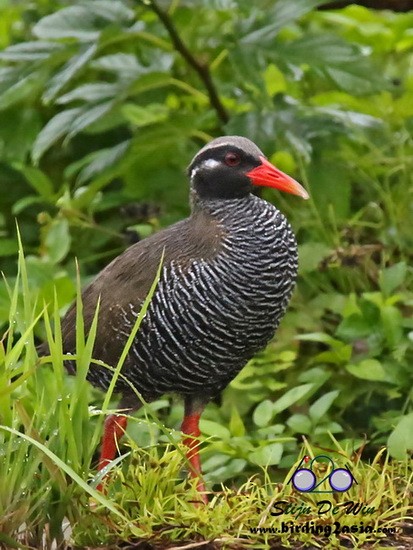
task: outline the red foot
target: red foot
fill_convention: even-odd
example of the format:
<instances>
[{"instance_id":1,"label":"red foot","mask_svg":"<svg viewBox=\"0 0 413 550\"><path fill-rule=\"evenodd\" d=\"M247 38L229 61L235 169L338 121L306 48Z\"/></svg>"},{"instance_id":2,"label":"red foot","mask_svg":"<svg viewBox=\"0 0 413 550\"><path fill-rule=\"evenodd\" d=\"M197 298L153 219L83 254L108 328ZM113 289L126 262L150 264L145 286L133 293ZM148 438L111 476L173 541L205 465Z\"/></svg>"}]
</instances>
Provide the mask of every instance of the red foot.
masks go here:
<instances>
[{"instance_id":1,"label":"red foot","mask_svg":"<svg viewBox=\"0 0 413 550\"><path fill-rule=\"evenodd\" d=\"M128 420L126 416L118 415L111 415L106 418L104 426L104 432L100 457L98 465L98 472L106 466L115 458L117 451L119 441L125 432ZM102 482L97 486L97 490L104 492L103 486Z\"/></svg>"},{"instance_id":2,"label":"red foot","mask_svg":"<svg viewBox=\"0 0 413 550\"><path fill-rule=\"evenodd\" d=\"M193 478L198 478L197 489L200 493L200 496L206 505L208 501L205 484L201 478L202 474L199 452L199 442L196 438L200 436L199 422L200 414L192 414L185 416L180 430L189 437L184 438L183 443L188 447L187 458L190 464L190 476Z\"/></svg>"}]
</instances>

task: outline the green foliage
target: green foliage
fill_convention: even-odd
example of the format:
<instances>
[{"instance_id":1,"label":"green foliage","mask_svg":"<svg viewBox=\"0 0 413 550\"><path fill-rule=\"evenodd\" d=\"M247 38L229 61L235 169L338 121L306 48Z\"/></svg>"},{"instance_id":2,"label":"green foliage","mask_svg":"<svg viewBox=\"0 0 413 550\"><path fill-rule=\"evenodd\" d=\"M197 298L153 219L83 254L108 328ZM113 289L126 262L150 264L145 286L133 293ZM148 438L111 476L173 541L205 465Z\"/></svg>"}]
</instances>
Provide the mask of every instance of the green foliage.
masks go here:
<instances>
[{"instance_id":1,"label":"green foliage","mask_svg":"<svg viewBox=\"0 0 413 550\"><path fill-rule=\"evenodd\" d=\"M208 539L229 531L237 508L242 523L246 502L227 495L199 514L183 502L186 484L176 481L184 459L177 443L183 404L163 399L143 408L130 423L127 440L134 453L116 463L110 503L85 485L89 477L95 483L92 457L99 440L102 409L107 413L110 401L84 383L93 335L81 342L80 376L73 379L63 374L58 320L76 296L75 256L79 261L83 284L130 243L188 214L184 168L198 148L214 136L239 133L256 141L271 161L306 184L312 198L308 206L286 196L276 196L278 207L288 215L300 243L300 273L293 303L272 344L249 363L224 393L221 402L209 405L202 420L204 471L211 488L221 483L242 484L252 495L247 509L268 507L268 483L286 480L285 473L297 460L303 435L315 446L330 448L333 436L348 456L363 446L369 458L384 444L395 461L386 479L401 475L396 462L413 451L412 231L413 131L412 13L375 12L355 5L339 10L316 11L322 0L277 1L201 0L195 8L188 2L157 3L98 0L91 2L6 2L0 3L0 259L7 281L0 288L0 325L3 329L0 375L1 473L0 513L0 542L12 547L20 527L26 525L26 544L36 547L47 532L46 546L62 538L62 521L65 517L76 527L75 540L92 546L119 537L148 537L177 517ZM51 367L37 364L34 343L49 338ZM17 217L27 256L24 263L16 234ZM142 508L142 530L135 530L136 500ZM96 515L87 512L91 490L98 501ZM264 469L264 486L246 480ZM171 527L171 540L179 540L183 528ZM393 501L407 496L388 485ZM167 469L164 477L145 460ZM359 462L361 477L368 475L369 467ZM135 495L135 478L146 497ZM273 191L264 190L264 199L275 200ZM385 491L375 481L371 494Z\"/></svg>"}]
</instances>

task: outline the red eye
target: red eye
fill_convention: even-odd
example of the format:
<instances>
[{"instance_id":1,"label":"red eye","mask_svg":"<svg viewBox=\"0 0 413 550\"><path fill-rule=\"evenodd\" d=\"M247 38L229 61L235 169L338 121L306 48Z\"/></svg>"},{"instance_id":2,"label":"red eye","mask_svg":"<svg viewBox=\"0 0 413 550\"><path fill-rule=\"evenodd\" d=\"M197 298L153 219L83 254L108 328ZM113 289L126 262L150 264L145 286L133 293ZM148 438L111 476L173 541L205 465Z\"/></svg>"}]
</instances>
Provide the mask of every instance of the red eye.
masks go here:
<instances>
[{"instance_id":1,"label":"red eye","mask_svg":"<svg viewBox=\"0 0 413 550\"><path fill-rule=\"evenodd\" d=\"M225 155L225 163L229 166L237 166L239 163L240 165L241 160L240 156L236 153L232 152L230 152Z\"/></svg>"}]
</instances>

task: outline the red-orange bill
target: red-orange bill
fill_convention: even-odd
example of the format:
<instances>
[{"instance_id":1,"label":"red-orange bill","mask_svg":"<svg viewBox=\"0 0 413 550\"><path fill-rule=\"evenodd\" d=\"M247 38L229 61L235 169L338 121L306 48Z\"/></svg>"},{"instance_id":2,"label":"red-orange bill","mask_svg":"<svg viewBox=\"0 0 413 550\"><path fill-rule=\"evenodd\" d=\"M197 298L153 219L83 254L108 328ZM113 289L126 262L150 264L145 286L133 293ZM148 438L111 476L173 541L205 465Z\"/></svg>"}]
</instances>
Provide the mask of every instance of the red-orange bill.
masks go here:
<instances>
[{"instance_id":1,"label":"red-orange bill","mask_svg":"<svg viewBox=\"0 0 413 550\"><path fill-rule=\"evenodd\" d=\"M307 191L295 180L277 168L264 157L260 157L262 164L247 173L247 175L251 180L254 185L275 188L281 191L297 195L305 199L309 198Z\"/></svg>"}]
</instances>

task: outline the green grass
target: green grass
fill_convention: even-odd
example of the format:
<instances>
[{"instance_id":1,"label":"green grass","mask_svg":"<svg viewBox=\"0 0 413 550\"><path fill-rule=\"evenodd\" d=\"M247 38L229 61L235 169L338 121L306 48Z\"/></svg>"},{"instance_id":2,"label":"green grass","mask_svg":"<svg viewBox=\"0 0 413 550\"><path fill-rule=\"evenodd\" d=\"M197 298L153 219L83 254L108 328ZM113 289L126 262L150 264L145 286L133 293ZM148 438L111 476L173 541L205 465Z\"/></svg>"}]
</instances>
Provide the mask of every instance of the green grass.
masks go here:
<instances>
[{"instance_id":1,"label":"green grass","mask_svg":"<svg viewBox=\"0 0 413 550\"><path fill-rule=\"evenodd\" d=\"M392 540L403 540L402 531L413 511L409 508L412 471L407 462L388 462L384 450L377 455L371 464L364 463L359 456L350 457L341 449L338 454L350 464L352 471L359 484L344 494L300 494L288 484L272 484L264 470L237 489L223 486L221 491L211 494L209 505L195 507L193 502L199 501L193 484L181 479L182 459L175 449L158 447L143 451L131 443L131 453L124 461L123 469L117 470L107 494L117 505L126 520L114 515L101 505L95 505L93 514L76 526L73 535L77 545L95 546L103 541L109 546L121 540L135 541L150 540L155 546L180 542L213 541L224 546L266 548L272 543L299 548L304 544L320 547L339 548L347 539L353 548L365 548L368 543L377 543L385 537L374 533L323 536L311 533L293 535L289 532L280 536L270 532L264 533L264 529L282 529L282 524L298 526L312 521L315 526L334 529L338 521L342 531L362 525L381 530L396 528L400 532ZM345 503L351 501L362 503L365 513L353 514ZM318 505L323 499L331 503L331 510L318 515L318 511L329 508L330 504ZM314 454L316 450L305 444L306 453ZM270 515L281 510L286 511L281 516ZM284 477L287 482L293 469ZM291 508L290 513L286 509L287 502ZM259 532L251 532L258 527Z\"/></svg>"},{"instance_id":2,"label":"green grass","mask_svg":"<svg viewBox=\"0 0 413 550\"><path fill-rule=\"evenodd\" d=\"M46 305L40 312L29 287L23 251L20 243L19 271L15 287L10 290L10 325L2 340L1 353L0 388L0 542L7 548L51 548L54 541L62 549L74 544L76 548L103 546L115 548L124 541L133 544L146 540L158 549L184 542L190 547L201 546L202 541L213 541L216 548L235 548L302 547L339 548L345 543L355 548L384 547L392 541L405 544L409 522L413 520L411 487L412 477L412 461L389 460L384 448L371 461L364 461L360 452L355 453L350 440L345 447L330 435L330 449L319 449L305 440L301 450L297 452L294 466L277 472L278 483L274 481L274 469L264 464L256 467L256 474L241 485L220 486L211 482L210 504L197 506L198 497L193 482L187 479L185 472L187 466L178 431L164 426L155 413L159 403L143 407L138 416L131 419L131 429L122 448L123 453L112 465L105 494L97 493L96 453L104 417L116 406L112 398L113 385L105 397L92 389L85 379L91 356L96 323L85 340L82 322L77 322L78 360L78 376L70 377L64 373L58 305L56 300L50 317ZM313 456L326 453L349 464L357 483L345 494L299 494L287 482L304 453ZM316 528L333 529L338 521L344 534L326 536L316 533L264 533L264 529L281 529L283 525L300 525L308 521ZM50 348L50 357L38 359L35 349L33 330L40 317L44 322ZM375 511L366 516L347 514L343 503L349 500L359 502ZM398 534L352 533L351 528L362 524L374 528L398 528ZM317 502L328 499L337 510L317 516ZM271 515L280 499L291 505L290 511L278 516ZM218 437L203 439L203 454L214 449ZM146 444L139 446L131 433L145 432ZM299 504L311 508L296 518ZM118 377L127 348L114 370ZM325 475L325 465L320 464L318 474ZM151 297L150 293L135 330Z\"/></svg>"}]
</instances>

